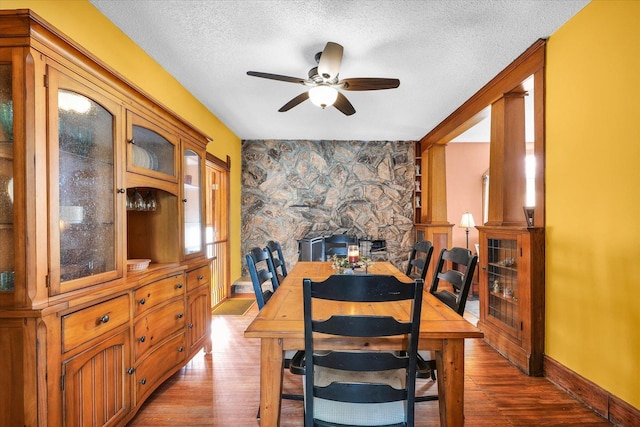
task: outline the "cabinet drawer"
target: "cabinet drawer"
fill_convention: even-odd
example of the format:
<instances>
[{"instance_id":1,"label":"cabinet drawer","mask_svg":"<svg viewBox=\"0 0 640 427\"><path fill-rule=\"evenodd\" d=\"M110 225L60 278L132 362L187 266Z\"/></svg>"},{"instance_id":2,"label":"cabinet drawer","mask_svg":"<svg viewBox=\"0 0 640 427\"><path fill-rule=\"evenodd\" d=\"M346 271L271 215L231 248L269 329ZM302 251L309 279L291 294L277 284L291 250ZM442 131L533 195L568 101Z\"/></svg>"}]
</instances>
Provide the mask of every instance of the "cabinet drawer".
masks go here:
<instances>
[{"instance_id":1,"label":"cabinet drawer","mask_svg":"<svg viewBox=\"0 0 640 427\"><path fill-rule=\"evenodd\" d=\"M134 291L134 317L166 301L184 293L184 275L181 274L153 282L139 288Z\"/></svg>"},{"instance_id":2,"label":"cabinet drawer","mask_svg":"<svg viewBox=\"0 0 640 427\"><path fill-rule=\"evenodd\" d=\"M192 290L204 284L209 282L210 274L210 270L208 265L207 265L194 270L187 273L187 286L188 290Z\"/></svg>"},{"instance_id":3,"label":"cabinet drawer","mask_svg":"<svg viewBox=\"0 0 640 427\"><path fill-rule=\"evenodd\" d=\"M183 363L186 357L185 337L182 333L168 340L161 346L152 351L147 358L145 358L135 370L135 406L139 404L149 393L153 391L163 376L177 366Z\"/></svg>"},{"instance_id":4,"label":"cabinet drawer","mask_svg":"<svg viewBox=\"0 0 640 427\"><path fill-rule=\"evenodd\" d=\"M181 299L160 307L149 312L135 322L134 329L134 352L136 360L142 357L148 351L161 344L163 340L179 330L185 328L185 301Z\"/></svg>"},{"instance_id":5,"label":"cabinet drawer","mask_svg":"<svg viewBox=\"0 0 640 427\"><path fill-rule=\"evenodd\" d=\"M70 350L85 342L97 337L129 321L130 316L129 301L129 295L123 295L123 296L80 310L62 317L62 351L65 352Z\"/></svg>"}]
</instances>

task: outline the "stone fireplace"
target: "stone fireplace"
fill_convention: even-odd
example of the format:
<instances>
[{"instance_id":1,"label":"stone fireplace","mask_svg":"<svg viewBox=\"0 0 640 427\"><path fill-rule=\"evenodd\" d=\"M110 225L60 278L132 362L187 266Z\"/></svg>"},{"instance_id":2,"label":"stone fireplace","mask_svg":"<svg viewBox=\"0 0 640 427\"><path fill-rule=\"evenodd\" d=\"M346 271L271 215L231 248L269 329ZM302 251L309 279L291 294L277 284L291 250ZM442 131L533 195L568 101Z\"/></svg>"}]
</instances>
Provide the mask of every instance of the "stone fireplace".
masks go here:
<instances>
[{"instance_id":1,"label":"stone fireplace","mask_svg":"<svg viewBox=\"0 0 640 427\"><path fill-rule=\"evenodd\" d=\"M298 260L298 240L334 234L351 234L359 238L382 239L386 241L388 259L401 269L406 263L413 241L413 217L412 202L414 177L414 141L341 141L245 140L242 146L242 257L254 246L264 247L269 239L281 242L287 265L293 266Z\"/></svg>"}]
</instances>

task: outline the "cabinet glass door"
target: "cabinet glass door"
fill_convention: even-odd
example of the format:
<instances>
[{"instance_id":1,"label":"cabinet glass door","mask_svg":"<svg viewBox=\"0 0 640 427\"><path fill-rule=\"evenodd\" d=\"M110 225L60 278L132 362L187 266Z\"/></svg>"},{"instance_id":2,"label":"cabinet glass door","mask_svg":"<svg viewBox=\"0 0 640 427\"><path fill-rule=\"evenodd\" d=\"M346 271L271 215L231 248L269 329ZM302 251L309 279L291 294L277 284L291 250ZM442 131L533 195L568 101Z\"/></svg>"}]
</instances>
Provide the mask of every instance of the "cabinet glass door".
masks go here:
<instances>
[{"instance_id":1,"label":"cabinet glass door","mask_svg":"<svg viewBox=\"0 0 640 427\"><path fill-rule=\"evenodd\" d=\"M174 182L177 182L177 167L176 163L177 153L177 136L169 133L153 123L130 112L128 113L129 131L127 153L127 167L129 171Z\"/></svg>"},{"instance_id":2,"label":"cabinet glass door","mask_svg":"<svg viewBox=\"0 0 640 427\"><path fill-rule=\"evenodd\" d=\"M184 213L184 254L187 255L198 253L203 251L202 195L201 180L202 161L199 155L195 151L185 148L183 158L183 166L184 180L183 191Z\"/></svg>"},{"instance_id":3,"label":"cabinet glass door","mask_svg":"<svg viewBox=\"0 0 640 427\"><path fill-rule=\"evenodd\" d=\"M118 200L115 159L115 142L116 116L119 111L116 103L65 75L52 71L50 75L49 119L50 127L49 155L51 184L50 189L50 238L51 293L65 292L119 277L122 273L122 261L117 258L121 253L116 208Z\"/></svg>"},{"instance_id":4,"label":"cabinet glass door","mask_svg":"<svg viewBox=\"0 0 640 427\"><path fill-rule=\"evenodd\" d=\"M13 225L13 208L14 204L13 185L14 171L13 162L13 112L12 89L12 67L10 63L0 63L0 293L14 291L14 248Z\"/></svg>"},{"instance_id":5,"label":"cabinet glass door","mask_svg":"<svg viewBox=\"0 0 640 427\"><path fill-rule=\"evenodd\" d=\"M487 238L487 260L488 286L487 313L488 319L501 324L511 330L515 336L519 336L519 323L520 319L518 311L519 303L519 298L517 254L517 239Z\"/></svg>"}]
</instances>

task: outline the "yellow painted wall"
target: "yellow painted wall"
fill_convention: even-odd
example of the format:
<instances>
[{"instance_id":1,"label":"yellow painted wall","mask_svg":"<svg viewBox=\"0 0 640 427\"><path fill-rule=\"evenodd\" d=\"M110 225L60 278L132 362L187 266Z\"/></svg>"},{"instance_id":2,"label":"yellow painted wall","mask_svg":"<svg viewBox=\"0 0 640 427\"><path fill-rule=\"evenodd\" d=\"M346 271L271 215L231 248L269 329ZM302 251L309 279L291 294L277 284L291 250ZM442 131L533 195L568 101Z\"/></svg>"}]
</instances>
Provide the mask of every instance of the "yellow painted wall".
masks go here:
<instances>
[{"instance_id":1,"label":"yellow painted wall","mask_svg":"<svg viewBox=\"0 0 640 427\"><path fill-rule=\"evenodd\" d=\"M547 49L546 160L547 268L546 293L546 354L637 408L640 408L640 93L640 1L624 1L596 0L588 5L550 37Z\"/></svg>"},{"instance_id":2,"label":"yellow painted wall","mask_svg":"<svg viewBox=\"0 0 640 427\"><path fill-rule=\"evenodd\" d=\"M92 5L86 0L1 0L0 9L30 9L54 26L58 30L82 46L96 57L123 76L131 83L139 88L213 139L212 143L208 144L207 150L225 161L228 154L231 159L231 194L230 209L231 227L230 231L231 243L231 277L233 281L241 275L240 239L241 140L179 83Z\"/></svg>"}]
</instances>

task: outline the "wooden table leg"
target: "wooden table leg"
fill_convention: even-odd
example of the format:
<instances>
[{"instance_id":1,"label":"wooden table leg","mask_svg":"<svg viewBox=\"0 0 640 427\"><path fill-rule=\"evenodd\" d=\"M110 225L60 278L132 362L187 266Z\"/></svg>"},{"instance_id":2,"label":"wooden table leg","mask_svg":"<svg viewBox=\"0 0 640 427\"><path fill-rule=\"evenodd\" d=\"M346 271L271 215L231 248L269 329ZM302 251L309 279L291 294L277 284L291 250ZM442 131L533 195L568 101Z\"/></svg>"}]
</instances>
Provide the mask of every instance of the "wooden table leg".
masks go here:
<instances>
[{"instance_id":1,"label":"wooden table leg","mask_svg":"<svg viewBox=\"0 0 640 427\"><path fill-rule=\"evenodd\" d=\"M462 427L464 424L464 339L444 339L442 352L436 352L436 356L439 402L440 425L448 427Z\"/></svg>"},{"instance_id":2,"label":"wooden table leg","mask_svg":"<svg viewBox=\"0 0 640 427\"><path fill-rule=\"evenodd\" d=\"M280 410L284 365L282 339L274 338L261 338L261 345L260 374L260 425L266 427L274 427L280 425Z\"/></svg>"}]
</instances>

